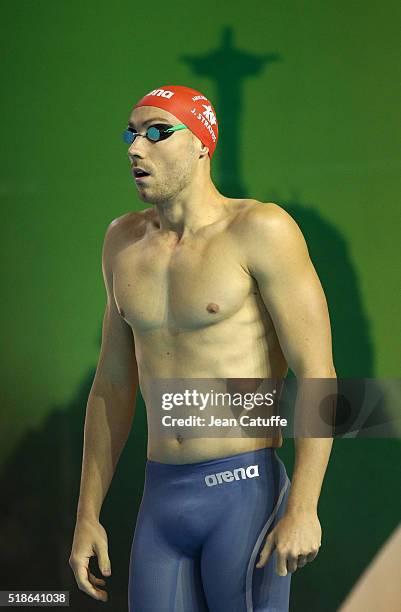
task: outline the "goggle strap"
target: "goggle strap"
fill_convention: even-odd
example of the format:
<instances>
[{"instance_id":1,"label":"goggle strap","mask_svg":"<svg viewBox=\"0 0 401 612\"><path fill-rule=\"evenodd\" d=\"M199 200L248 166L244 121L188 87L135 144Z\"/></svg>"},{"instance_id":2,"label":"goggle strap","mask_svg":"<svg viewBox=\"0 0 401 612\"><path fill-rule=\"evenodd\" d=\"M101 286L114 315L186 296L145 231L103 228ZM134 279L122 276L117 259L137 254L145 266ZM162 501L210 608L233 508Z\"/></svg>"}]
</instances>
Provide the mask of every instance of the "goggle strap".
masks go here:
<instances>
[{"instance_id":1,"label":"goggle strap","mask_svg":"<svg viewBox=\"0 0 401 612\"><path fill-rule=\"evenodd\" d=\"M180 124L171 127L164 131L169 132L173 132L179 130L181 130L186 128L188 127L184 124Z\"/></svg>"}]
</instances>

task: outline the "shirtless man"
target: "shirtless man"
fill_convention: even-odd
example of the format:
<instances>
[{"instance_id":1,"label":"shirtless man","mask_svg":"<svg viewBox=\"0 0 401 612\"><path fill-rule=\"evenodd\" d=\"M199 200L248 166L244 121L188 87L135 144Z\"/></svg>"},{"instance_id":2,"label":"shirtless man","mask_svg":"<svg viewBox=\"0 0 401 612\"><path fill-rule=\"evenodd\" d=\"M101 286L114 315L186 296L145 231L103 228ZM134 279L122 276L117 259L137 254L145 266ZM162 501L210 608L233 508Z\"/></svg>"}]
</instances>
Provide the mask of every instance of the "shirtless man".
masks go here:
<instances>
[{"instance_id":1,"label":"shirtless man","mask_svg":"<svg viewBox=\"0 0 401 612\"><path fill-rule=\"evenodd\" d=\"M140 198L151 206L142 211L126 214L110 223L105 236L102 260L107 297L100 357L87 405L81 487L70 563L79 588L97 600L106 601L105 581L89 572L89 558L96 555L103 578L111 575L106 533L98 518L120 455L130 431L138 384L147 408L148 422L160 413L160 405L152 404L151 389L155 379L284 379L290 366L297 378L335 378L328 311L325 297L298 225L278 204L225 198L211 181L210 164L217 142L218 126L213 106L207 98L195 90L180 86L168 86L151 91L133 108L125 134L133 176L141 169L149 174L135 180ZM145 487L132 545L129 585L129 608L131 612L259 612L288 610L291 573L314 559L321 544L321 528L317 513L318 500L331 449L332 438L302 438L295 440L296 456L291 486L283 464L274 450L282 445L282 437L186 437L178 427L171 427L168 435L157 436L149 429Z\"/></svg>"}]
</instances>

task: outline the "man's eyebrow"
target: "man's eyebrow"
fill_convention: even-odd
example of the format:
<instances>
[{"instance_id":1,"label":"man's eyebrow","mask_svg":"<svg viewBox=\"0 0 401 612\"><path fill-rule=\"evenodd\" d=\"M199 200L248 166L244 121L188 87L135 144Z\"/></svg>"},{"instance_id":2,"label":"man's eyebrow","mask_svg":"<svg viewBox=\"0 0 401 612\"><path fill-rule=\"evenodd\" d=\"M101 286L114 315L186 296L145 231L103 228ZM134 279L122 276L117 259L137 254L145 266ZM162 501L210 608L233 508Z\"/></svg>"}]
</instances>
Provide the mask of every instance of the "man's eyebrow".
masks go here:
<instances>
[{"instance_id":1,"label":"man's eyebrow","mask_svg":"<svg viewBox=\"0 0 401 612\"><path fill-rule=\"evenodd\" d=\"M143 124L144 126L148 124L156 121L160 121L166 124L169 124L167 120L164 118L157 117L155 118L149 119L144 121ZM128 124L131 127L135 129L137 129L136 128L135 124L131 121L129 121Z\"/></svg>"}]
</instances>

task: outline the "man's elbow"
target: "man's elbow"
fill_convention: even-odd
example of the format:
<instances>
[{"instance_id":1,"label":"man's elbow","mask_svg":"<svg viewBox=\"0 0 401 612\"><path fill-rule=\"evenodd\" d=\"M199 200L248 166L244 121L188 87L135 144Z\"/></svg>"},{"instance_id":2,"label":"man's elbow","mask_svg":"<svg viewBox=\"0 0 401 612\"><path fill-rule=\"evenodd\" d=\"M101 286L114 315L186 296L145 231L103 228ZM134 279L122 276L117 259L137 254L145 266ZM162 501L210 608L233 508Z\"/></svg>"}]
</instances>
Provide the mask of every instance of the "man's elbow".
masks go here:
<instances>
[{"instance_id":1,"label":"man's elbow","mask_svg":"<svg viewBox=\"0 0 401 612\"><path fill-rule=\"evenodd\" d=\"M290 369L292 369L296 378L337 378L336 370L333 363L326 363L324 364L313 365L311 364L304 364Z\"/></svg>"}]
</instances>

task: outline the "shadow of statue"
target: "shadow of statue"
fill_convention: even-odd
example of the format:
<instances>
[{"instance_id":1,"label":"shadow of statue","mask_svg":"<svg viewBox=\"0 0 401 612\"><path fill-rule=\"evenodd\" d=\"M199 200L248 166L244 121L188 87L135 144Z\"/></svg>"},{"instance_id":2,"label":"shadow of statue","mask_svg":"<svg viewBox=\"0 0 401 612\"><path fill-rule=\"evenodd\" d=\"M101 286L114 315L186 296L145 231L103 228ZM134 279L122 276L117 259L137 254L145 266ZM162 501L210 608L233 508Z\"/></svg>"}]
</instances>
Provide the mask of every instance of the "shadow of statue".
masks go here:
<instances>
[{"instance_id":1,"label":"shadow of statue","mask_svg":"<svg viewBox=\"0 0 401 612\"><path fill-rule=\"evenodd\" d=\"M0 512L0 556L2 572L1 590L14 589L70 590L71 609L78 611L98 610L99 603L79 591L68 563L72 540L79 489L85 409L94 374L93 370L86 374L71 400L64 405L51 407L47 418L40 427L26 434L8 460L0 477L2 500ZM394 483L399 482L399 440L335 440L319 504L319 514L323 530L323 544L317 559L294 575L290 610L331 611L336 609L378 548L399 521L392 493ZM326 293L332 323L334 360L338 376L372 377L374 373L374 349L357 271L350 256L347 240L313 205L298 198L287 202L270 191L265 201L275 201L292 215L304 233L311 257ZM220 140L217 151L218 187L225 195L238 198L247 197L246 180L241 174L241 158L249 153L241 148L239 124L243 106L245 78L261 74L263 67L284 59L275 53L258 56L235 48L232 27L223 29L220 48L201 57L185 55L181 59L191 66L194 76L205 75L215 81L217 89L216 107L220 125ZM109 601L101 609L122 610L127 609L127 590L130 547L143 487L147 434L145 407L139 393L133 428L103 507L101 519L109 536L109 548L113 574L108 580ZM287 441L280 450L291 478L294 455L293 444ZM40 400L33 398L32 411Z\"/></svg>"}]
</instances>

